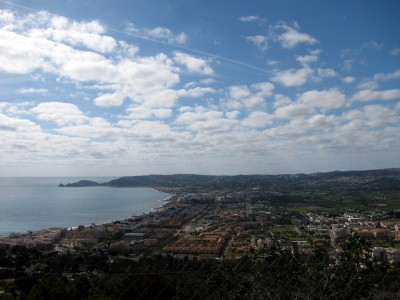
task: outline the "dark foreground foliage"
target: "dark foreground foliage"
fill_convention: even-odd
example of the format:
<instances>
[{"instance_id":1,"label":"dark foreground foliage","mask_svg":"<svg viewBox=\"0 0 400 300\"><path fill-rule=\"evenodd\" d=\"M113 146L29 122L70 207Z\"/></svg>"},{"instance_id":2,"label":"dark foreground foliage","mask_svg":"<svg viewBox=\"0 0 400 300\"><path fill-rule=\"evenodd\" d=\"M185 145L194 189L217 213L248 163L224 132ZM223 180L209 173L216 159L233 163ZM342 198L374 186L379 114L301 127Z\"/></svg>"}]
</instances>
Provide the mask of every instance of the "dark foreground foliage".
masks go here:
<instances>
[{"instance_id":1,"label":"dark foreground foliage","mask_svg":"<svg viewBox=\"0 0 400 300\"><path fill-rule=\"evenodd\" d=\"M304 259L284 250L272 251L269 256L256 260L247 257L232 261L200 260L202 261L175 260L171 257L156 256L143 258L137 263L126 257L109 257L103 254L89 253L77 255L40 254L24 249L18 249L8 255L5 251L0 252L1 263L9 267L16 262L21 263L22 255L26 264L36 267L36 271L30 273L20 268L7 274L7 268L3 266L0 275L0 299L162 299L400 299L400 266L372 260L369 246L364 239L354 236L343 245L343 250L335 260L329 257L326 249L316 248L313 255Z\"/></svg>"}]
</instances>

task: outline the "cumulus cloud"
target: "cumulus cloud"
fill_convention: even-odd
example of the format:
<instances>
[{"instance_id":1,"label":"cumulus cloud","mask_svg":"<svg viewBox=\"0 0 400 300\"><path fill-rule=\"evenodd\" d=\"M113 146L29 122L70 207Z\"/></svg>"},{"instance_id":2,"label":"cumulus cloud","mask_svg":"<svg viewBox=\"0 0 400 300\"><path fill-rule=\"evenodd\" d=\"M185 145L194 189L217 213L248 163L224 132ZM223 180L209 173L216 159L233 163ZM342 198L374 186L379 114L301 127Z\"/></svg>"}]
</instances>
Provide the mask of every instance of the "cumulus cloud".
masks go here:
<instances>
[{"instance_id":1,"label":"cumulus cloud","mask_svg":"<svg viewBox=\"0 0 400 300\"><path fill-rule=\"evenodd\" d=\"M336 71L330 68L318 68L317 71L317 75L321 78L329 78L337 76Z\"/></svg>"},{"instance_id":2,"label":"cumulus cloud","mask_svg":"<svg viewBox=\"0 0 400 300\"><path fill-rule=\"evenodd\" d=\"M277 98L277 103L276 107L275 114L278 118L291 119L297 119L301 118L310 117L314 114L319 110L326 112L332 109L340 108L344 106L346 102L346 98L344 94L340 91L336 89L330 89L321 91L313 90L307 91L299 95L296 101L291 102L290 99L282 97L283 96Z\"/></svg>"},{"instance_id":3,"label":"cumulus cloud","mask_svg":"<svg viewBox=\"0 0 400 300\"><path fill-rule=\"evenodd\" d=\"M369 78L341 77L325 62L320 62L320 50L310 50L290 56L300 67L288 67L284 58L279 62L271 58L264 62L272 67L282 63L282 69L273 69L258 83L245 75L236 75L234 83L227 86L229 78L218 72L215 58L197 56L178 51L167 54L160 53L144 56L137 46L108 36L106 27L99 21L75 21L44 12L21 16L9 11L0 11L0 72L14 74L25 81L15 86L13 103L0 102L0 143L2 147L2 166L7 159L11 162L46 159L51 163L63 156L69 161L91 163L97 166L97 160L103 160L113 166L146 162L146 166L165 162L172 158L179 163L196 160L202 164L204 156L224 164L230 158L232 163L239 157L250 157L257 165L266 158L265 153L274 157L269 163L279 157L293 157L298 160L300 150L310 150L313 156L321 150L369 151L398 149L400 137L399 120L400 104L394 101L375 104L367 101L394 100L400 99L400 90L387 87L400 77L400 71L374 74ZM316 38L301 31L297 24L280 23L270 27L269 35L252 35L245 38L262 50L276 42L289 50L302 45L313 46L318 43ZM188 37L183 33L175 33L164 26L145 30L132 27L131 32L143 38L178 45L185 43ZM328 84L335 81L331 80L321 83L322 79L337 77L335 83L361 83L357 86L346 86L346 92L354 94L349 100L339 88L329 88ZM241 22L260 22L260 18L255 16L241 17ZM41 87L54 83L51 95L58 98L50 99L47 89ZM33 96L41 99L36 102L16 102ZM42 80L31 85L25 85L32 77ZM380 84L385 85L385 89L379 89ZM311 89L306 83L315 84Z\"/></svg>"},{"instance_id":4,"label":"cumulus cloud","mask_svg":"<svg viewBox=\"0 0 400 300\"><path fill-rule=\"evenodd\" d=\"M302 103L296 102L294 102L287 105L279 107L275 110L275 114L278 118L289 119L294 119L299 118L310 117L314 113L314 109L312 106Z\"/></svg>"},{"instance_id":5,"label":"cumulus cloud","mask_svg":"<svg viewBox=\"0 0 400 300\"><path fill-rule=\"evenodd\" d=\"M395 71L388 73L378 73L374 75L372 79L374 80L381 81L386 81L390 80L399 79L400 77L400 70L395 70Z\"/></svg>"},{"instance_id":6,"label":"cumulus cloud","mask_svg":"<svg viewBox=\"0 0 400 300\"><path fill-rule=\"evenodd\" d=\"M169 89L180 81L177 68L173 61L163 54L147 57L134 57L130 56L113 59L107 58L100 52L109 51L130 51L134 54L136 49L125 42L114 44L105 50L100 48L92 49L90 43L90 37L77 35L83 41L80 45L88 48L88 51L73 47L77 45L77 40L71 38L72 32L83 32L103 38L105 29L98 21L80 23L46 13L34 13L26 19L19 19L17 28L15 32L8 30L0 29L0 71L8 73L27 74L37 70L57 75L70 80L89 83L94 82L109 86L116 85L117 89L109 93L101 94L94 99L96 105L103 106L117 106L122 104L125 98L141 102L149 101L153 103L157 101L170 105L176 101L177 97ZM209 74L214 71L204 61L193 58L186 57L185 63L193 70ZM99 47L107 47L107 42L97 38L93 43ZM54 34L58 30L68 31L71 35L61 35L55 39ZM156 98L159 96L164 98L167 94L166 99ZM25 23L29 22L29 30ZM35 17L41 21L34 21ZM113 49L119 46L122 48Z\"/></svg>"},{"instance_id":7,"label":"cumulus cloud","mask_svg":"<svg viewBox=\"0 0 400 300\"><path fill-rule=\"evenodd\" d=\"M70 103L56 102L45 102L47 103L42 103L31 109L31 111L35 114L37 119L47 121L51 121L55 123L60 126L71 124L80 124L86 121L87 118L76 105Z\"/></svg>"},{"instance_id":8,"label":"cumulus cloud","mask_svg":"<svg viewBox=\"0 0 400 300\"><path fill-rule=\"evenodd\" d=\"M102 53L108 53L114 50L116 46L116 42L112 37L104 35L105 29L101 23L97 21L82 22L72 21L64 17L55 15L43 11L35 13L31 13L25 19L18 19L13 16L13 20L14 28L25 35L34 38L42 38L51 40L57 42L61 42L73 46L83 46L89 49Z\"/></svg>"},{"instance_id":9,"label":"cumulus cloud","mask_svg":"<svg viewBox=\"0 0 400 300\"><path fill-rule=\"evenodd\" d=\"M350 84L356 81L356 80L355 78L351 76L348 76L342 79L344 83L349 84Z\"/></svg>"},{"instance_id":10,"label":"cumulus cloud","mask_svg":"<svg viewBox=\"0 0 400 300\"><path fill-rule=\"evenodd\" d=\"M184 44L186 41L188 37L187 36L184 32L178 33L180 34L175 34L169 29L165 27L157 27L155 28L146 30L145 32L148 37L164 40L171 44Z\"/></svg>"},{"instance_id":11,"label":"cumulus cloud","mask_svg":"<svg viewBox=\"0 0 400 300\"><path fill-rule=\"evenodd\" d=\"M253 36L248 36L247 35L246 40L252 43L258 48L262 51L264 51L268 49L268 42L267 37L260 35L257 35Z\"/></svg>"},{"instance_id":12,"label":"cumulus cloud","mask_svg":"<svg viewBox=\"0 0 400 300\"><path fill-rule=\"evenodd\" d=\"M378 89L381 82L394 80L400 78L400 70L395 70L395 71L387 73L378 73L371 77L365 79L356 87L359 89L370 90L374 90Z\"/></svg>"},{"instance_id":13,"label":"cumulus cloud","mask_svg":"<svg viewBox=\"0 0 400 300\"><path fill-rule=\"evenodd\" d=\"M265 112L261 111L254 111L246 118L242 121L242 124L249 127L255 128L259 128L267 126L272 124L274 119L274 116Z\"/></svg>"},{"instance_id":14,"label":"cumulus cloud","mask_svg":"<svg viewBox=\"0 0 400 300\"><path fill-rule=\"evenodd\" d=\"M266 98L272 95L272 92L275 87L272 83L268 82L262 82L260 83L253 84L249 86L245 85L237 86L232 86L228 88L228 96L229 98L227 104L229 108L237 109L241 107L242 105L249 108L254 106L261 105L265 102Z\"/></svg>"},{"instance_id":15,"label":"cumulus cloud","mask_svg":"<svg viewBox=\"0 0 400 300\"><path fill-rule=\"evenodd\" d=\"M0 132L12 132L23 132L28 133L41 132L41 127L29 120L24 119L14 118L8 116L0 113Z\"/></svg>"},{"instance_id":16,"label":"cumulus cloud","mask_svg":"<svg viewBox=\"0 0 400 300\"><path fill-rule=\"evenodd\" d=\"M94 103L99 106L106 107L121 106L124 101L125 97L123 94L117 93L106 93L100 95L96 98L94 99Z\"/></svg>"},{"instance_id":17,"label":"cumulus cloud","mask_svg":"<svg viewBox=\"0 0 400 300\"><path fill-rule=\"evenodd\" d=\"M275 99L273 105L275 108L279 107L284 106L291 103L292 102L290 98L284 95L280 94L276 94L275 93L274 98Z\"/></svg>"},{"instance_id":18,"label":"cumulus cloud","mask_svg":"<svg viewBox=\"0 0 400 300\"><path fill-rule=\"evenodd\" d=\"M302 64L307 64L318 61L319 57L316 55L304 55L302 56L297 56L296 59L298 61Z\"/></svg>"},{"instance_id":19,"label":"cumulus cloud","mask_svg":"<svg viewBox=\"0 0 400 300\"><path fill-rule=\"evenodd\" d=\"M179 90L178 93L179 96L183 97L198 98L210 93L211 94L216 92L216 90L212 88L208 87L193 87L195 88L190 88L186 90Z\"/></svg>"},{"instance_id":20,"label":"cumulus cloud","mask_svg":"<svg viewBox=\"0 0 400 300\"><path fill-rule=\"evenodd\" d=\"M127 118L134 119L147 119L153 117L162 119L170 117L172 113L172 109L164 108L150 108L143 106L132 106L127 110L128 114Z\"/></svg>"},{"instance_id":21,"label":"cumulus cloud","mask_svg":"<svg viewBox=\"0 0 400 300\"><path fill-rule=\"evenodd\" d=\"M305 92L298 97L297 101L311 106L325 110L333 109L341 107L346 103L346 98L343 93L336 89L325 90L321 91L313 90Z\"/></svg>"},{"instance_id":22,"label":"cumulus cloud","mask_svg":"<svg viewBox=\"0 0 400 300\"><path fill-rule=\"evenodd\" d=\"M392 100L399 99L400 97L400 89L396 89L384 90L380 91L367 89L366 90L362 90L353 95L352 100L359 101L363 101L382 100Z\"/></svg>"},{"instance_id":23,"label":"cumulus cloud","mask_svg":"<svg viewBox=\"0 0 400 300\"><path fill-rule=\"evenodd\" d=\"M180 45L185 44L188 38L187 34L183 32L179 33L174 33L171 29L164 27L147 28L141 29L135 26L132 22L127 23L125 28L126 32L135 35L139 35L144 38L155 39L160 41L164 41L170 44L178 44Z\"/></svg>"},{"instance_id":24,"label":"cumulus cloud","mask_svg":"<svg viewBox=\"0 0 400 300\"><path fill-rule=\"evenodd\" d=\"M175 52L174 57L174 59L178 64L183 65L187 68L188 71L205 75L213 75L214 71L207 60L195 57L191 55L185 53L179 52Z\"/></svg>"},{"instance_id":25,"label":"cumulus cloud","mask_svg":"<svg viewBox=\"0 0 400 300\"><path fill-rule=\"evenodd\" d=\"M306 66L300 69L290 69L281 71L277 71L273 77L272 76L272 80L281 84L287 87L296 87L304 85L311 76L313 74L313 70L310 67Z\"/></svg>"},{"instance_id":26,"label":"cumulus cloud","mask_svg":"<svg viewBox=\"0 0 400 300\"><path fill-rule=\"evenodd\" d=\"M281 43L283 47L288 49L293 48L301 44L313 45L319 42L318 40L310 35L303 33L299 31L299 27L297 23L294 23L294 26L290 26L287 24L282 22L272 27L275 39Z\"/></svg>"}]
</instances>

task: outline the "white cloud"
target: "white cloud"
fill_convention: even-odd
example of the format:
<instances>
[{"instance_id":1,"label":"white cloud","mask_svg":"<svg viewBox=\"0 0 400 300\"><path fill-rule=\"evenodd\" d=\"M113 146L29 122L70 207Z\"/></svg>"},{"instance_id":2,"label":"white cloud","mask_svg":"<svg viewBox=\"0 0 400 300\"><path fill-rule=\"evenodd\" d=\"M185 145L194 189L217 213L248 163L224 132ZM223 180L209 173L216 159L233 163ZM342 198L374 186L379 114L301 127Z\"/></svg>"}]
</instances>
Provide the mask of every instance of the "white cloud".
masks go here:
<instances>
[{"instance_id":1,"label":"white cloud","mask_svg":"<svg viewBox=\"0 0 400 300\"><path fill-rule=\"evenodd\" d=\"M178 95L184 97L198 98L203 96L206 94L210 93L214 93L216 92L215 89L208 87L194 87L196 88L191 88L187 90L180 90L178 91Z\"/></svg>"},{"instance_id":2,"label":"white cloud","mask_svg":"<svg viewBox=\"0 0 400 300\"><path fill-rule=\"evenodd\" d=\"M400 112L400 102L398 102L397 104L396 102L395 109L399 114Z\"/></svg>"},{"instance_id":3,"label":"white cloud","mask_svg":"<svg viewBox=\"0 0 400 300\"><path fill-rule=\"evenodd\" d=\"M393 125L398 126L400 119L397 113L393 110L387 107L380 105L367 105L358 110L350 110L342 114L342 119L348 121L346 125L347 129L357 129L361 131L367 130L384 126Z\"/></svg>"},{"instance_id":4,"label":"white cloud","mask_svg":"<svg viewBox=\"0 0 400 300\"><path fill-rule=\"evenodd\" d=\"M387 81L394 80L400 78L400 70L395 70L395 71L388 73L378 73L376 74L372 77L366 79L356 87L359 89L370 90L375 90L379 88L379 85L381 81Z\"/></svg>"},{"instance_id":5,"label":"white cloud","mask_svg":"<svg viewBox=\"0 0 400 300\"><path fill-rule=\"evenodd\" d=\"M341 66L344 71L351 71L353 69L353 65L355 62L355 60L353 59L345 59L342 64Z\"/></svg>"},{"instance_id":6,"label":"white cloud","mask_svg":"<svg viewBox=\"0 0 400 300\"><path fill-rule=\"evenodd\" d=\"M186 41L188 37L187 36L184 32L178 33L180 34L175 34L169 29L165 27L157 27L155 28L146 30L145 32L148 37L164 40L171 44L184 44Z\"/></svg>"},{"instance_id":7,"label":"white cloud","mask_svg":"<svg viewBox=\"0 0 400 300\"><path fill-rule=\"evenodd\" d=\"M242 22L266 22L266 19L264 18L260 18L262 17L251 15L247 15L249 16L242 16L238 19Z\"/></svg>"},{"instance_id":8,"label":"white cloud","mask_svg":"<svg viewBox=\"0 0 400 300\"><path fill-rule=\"evenodd\" d=\"M170 117L172 113L172 110L167 108L150 108L142 106L133 106L127 109L127 111L129 114L127 117L131 119L147 119L152 117L159 118L161 119Z\"/></svg>"},{"instance_id":9,"label":"white cloud","mask_svg":"<svg viewBox=\"0 0 400 300\"><path fill-rule=\"evenodd\" d=\"M274 66L280 63L278 62L280 61L274 60L269 59L266 61L267 65Z\"/></svg>"},{"instance_id":10,"label":"white cloud","mask_svg":"<svg viewBox=\"0 0 400 300\"><path fill-rule=\"evenodd\" d=\"M266 98L272 95L272 92L275 87L272 83L268 82L262 82L260 83L253 84L249 86L244 85L240 86L233 86L228 88L228 95L229 99L227 103L228 107L234 109L239 109L243 105L248 108L255 107L253 106L261 105L265 102Z\"/></svg>"},{"instance_id":11,"label":"white cloud","mask_svg":"<svg viewBox=\"0 0 400 300\"><path fill-rule=\"evenodd\" d=\"M105 30L99 22L84 22L80 23L74 22L48 14L33 13L28 21L24 19L19 20L22 24L18 33L4 30L0 30L0 71L8 73L27 74L36 70L53 74L73 81L95 83L99 85L118 86L115 90L110 93L98 96L95 100L95 104L103 106L111 106L122 105L124 97L135 101L144 102L148 100L154 104L155 101L163 101L163 99L156 99L158 95L163 97L169 95L166 100L167 104L160 104L169 106L177 100L176 92L172 98L171 87L179 82L178 70L173 61L163 54L147 57L134 57L135 48L126 43L117 43L115 47L121 45L122 49L116 49L115 53L131 52L127 58L122 57L108 58L98 53L76 49L67 44L66 38L61 38L57 41L52 40L44 33L52 29L53 31L65 28L69 30L82 31L92 34L100 34ZM209 73L213 71L205 64L196 67L203 72ZM29 21L31 24L27 32L25 23ZM39 26L50 25L54 27L46 29ZM98 40L99 43L104 44L102 40ZM42 20L36 22L35 18Z\"/></svg>"},{"instance_id":12,"label":"white cloud","mask_svg":"<svg viewBox=\"0 0 400 300\"><path fill-rule=\"evenodd\" d=\"M168 108L173 107L176 103L179 97L179 93L175 90L171 89L161 89L159 90L145 94L145 95L138 98L145 106L155 108L162 108L160 107Z\"/></svg>"},{"instance_id":13,"label":"white cloud","mask_svg":"<svg viewBox=\"0 0 400 300\"><path fill-rule=\"evenodd\" d=\"M379 85L378 81L374 80L367 80L362 82L357 85L357 89L364 90L374 90L378 89Z\"/></svg>"},{"instance_id":14,"label":"white cloud","mask_svg":"<svg viewBox=\"0 0 400 300\"><path fill-rule=\"evenodd\" d=\"M227 114L228 118L224 118L224 112L206 108L201 106L198 106L194 108L189 108L189 111L185 111L175 119L178 124L186 124L190 130L195 131L199 133L205 134L204 138L207 140L208 138L208 134L214 134L224 132L228 132L234 128L235 126L239 125L238 121L236 118L239 113L237 112L230 112Z\"/></svg>"},{"instance_id":15,"label":"white cloud","mask_svg":"<svg viewBox=\"0 0 400 300\"><path fill-rule=\"evenodd\" d=\"M390 52L391 55L396 56L400 56L400 48L394 48L396 49L392 49Z\"/></svg>"},{"instance_id":16,"label":"white cloud","mask_svg":"<svg viewBox=\"0 0 400 300\"><path fill-rule=\"evenodd\" d=\"M1 131L4 136L4 132L24 132L28 133L41 132L41 127L31 121L25 119L13 118L12 118L0 113L0 133Z\"/></svg>"},{"instance_id":17,"label":"white cloud","mask_svg":"<svg viewBox=\"0 0 400 300\"><path fill-rule=\"evenodd\" d=\"M296 87L304 85L311 76L313 74L313 70L307 66L304 67L296 70L297 69L292 69L281 71L277 71L273 77L272 76L272 80L281 84L287 87Z\"/></svg>"},{"instance_id":18,"label":"white cloud","mask_svg":"<svg viewBox=\"0 0 400 300\"><path fill-rule=\"evenodd\" d=\"M87 118L80 110L76 105L70 103L56 102L45 102L47 103L42 103L31 109L32 112L35 113L37 119L47 121L51 121L61 126L65 125L74 124L80 124L88 120Z\"/></svg>"},{"instance_id":19,"label":"white cloud","mask_svg":"<svg viewBox=\"0 0 400 300\"><path fill-rule=\"evenodd\" d=\"M345 95L336 89L328 89L330 90L318 91L314 90L308 91L304 93L299 96L297 101L309 105L326 110L338 108L344 106L346 99Z\"/></svg>"},{"instance_id":20,"label":"white cloud","mask_svg":"<svg viewBox=\"0 0 400 300\"><path fill-rule=\"evenodd\" d=\"M14 20L14 23L21 33L32 38L43 38L52 40L56 42L60 42L75 46L82 46L92 50L104 53L112 52L116 46L116 42L112 37L104 35L105 29L99 21L82 22L72 21L64 17L58 16L45 12L30 13L27 18L23 19Z\"/></svg>"},{"instance_id":21,"label":"white cloud","mask_svg":"<svg viewBox=\"0 0 400 300\"><path fill-rule=\"evenodd\" d=\"M85 22L81 22L71 21L63 17L55 16L50 19L46 29L36 29L29 35L37 37L46 37L58 42L63 42L73 46L83 46L89 49L103 53L108 53L113 51L117 44L113 37L102 35L105 31L104 27L97 21Z\"/></svg>"},{"instance_id":22,"label":"white cloud","mask_svg":"<svg viewBox=\"0 0 400 300\"><path fill-rule=\"evenodd\" d=\"M281 42L282 46L285 48L293 48L300 44L304 44L311 45L318 43L318 40L311 36L307 34L299 32L299 29L296 23L294 28L290 26L285 23L281 22L273 28L275 34L275 39ZM276 31L280 33L275 33Z\"/></svg>"},{"instance_id":23,"label":"white cloud","mask_svg":"<svg viewBox=\"0 0 400 300\"><path fill-rule=\"evenodd\" d=\"M304 65L307 64L318 61L319 57L316 55L305 55L303 56L298 56L297 55L296 60L299 62Z\"/></svg>"},{"instance_id":24,"label":"white cloud","mask_svg":"<svg viewBox=\"0 0 400 300\"><path fill-rule=\"evenodd\" d=\"M49 69L49 67L42 49L48 48L46 44L50 44L50 42L39 40L41 39L26 38L13 32L4 31L0 31L0 40L2 41L0 44L0 72L19 74L27 74L38 68Z\"/></svg>"},{"instance_id":25,"label":"white cloud","mask_svg":"<svg viewBox=\"0 0 400 300\"><path fill-rule=\"evenodd\" d=\"M275 94L274 97L275 98L273 106L276 108L279 107L287 105L291 103L292 102L290 98L284 95L280 94Z\"/></svg>"},{"instance_id":26,"label":"white cloud","mask_svg":"<svg viewBox=\"0 0 400 300\"><path fill-rule=\"evenodd\" d=\"M337 75L335 71L336 70L334 70L330 68L318 68L317 71L318 76L321 78L326 78L335 77Z\"/></svg>"},{"instance_id":27,"label":"white cloud","mask_svg":"<svg viewBox=\"0 0 400 300\"><path fill-rule=\"evenodd\" d=\"M4 28L5 29L12 29L12 24L14 23L15 19L13 12L9 10L0 10L0 26Z\"/></svg>"},{"instance_id":28,"label":"white cloud","mask_svg":"<svg viewBox=\"0 0 400 300\"><path fill-rule=\"evenodd\" d=\"M94 99L94 103L99 106L106 107L113 107L122 105L124 101L125 97L123 94L117 93L106 93L100 95Z\"/></svg>"},{"instance_id":29,"label":"white cloud","mask_svg":"<svg viewBox=\"0 0 400 300\"><path fill-rule=\"evenodd\" d=\"M209 119L202 121L198 121L193 123L189 125L191 129L200 132L227 132L233 130L238 121L234 120L221 118L209 118Z\"/></svg>"},{"instance_id":30,"label":"white cloud","mask_svg":"<svg viewBox=\"0 0 400 300\"><path fill-rule=\"evenodd\" d=\"M0 111L12 116L21 115L31 115L30 108L38 103L34 102L36 101L26 101L22 102L0 102Z\"/></svg>"},{"instance_id":31,"label":"white cloud","mask_svg":"<svg viewBox=\"0 0 400 300\"><path fill-rule=\"evenodd\" d=\"M268 165L284 161L291 165L300 161L306 166L317 157L322 161L330 157L328 151L363 153L385 149L384 156L392 149L398 149L400 137L399 120L400 104L395 101L372 105L353 101L392 100L400 98L400 90L386 88L393 83L385 81L400 79L400 71L378 73L364 80L357 78L361 91L355 91L351 102L338 88L329 89L328 80L322 83L318 81L325 78L338 77L332 84L353 83L357 80L350 76L342 78L324 62L319 63L320 50L292 54L287 60L297 59L299 67L288 67L283 59L281 70L271 69L273 82L284 86L275 87L271 82L254 83L253 77L235 75L232 86L225 86L232 77L213 69L215 61L207 56L199 57L181 52L144 56L145 49L108 37L106 27L99 21L75 21L45 13L31 13L28 18L0 10L0 71L20 80L9 87L5 81L5 97L9 103L0 103L0 141L2 152L1 168L8 162L15 164L25 161L47 162L44 167L52 165L57 161L67 161L86 170L87 164L95 165L98 170L104 166L100 161L106 161L115 172L131 172L134 166L143 166L138 172L160 171L159 166L168 162L165 172L177 169L179 163L190 171L194 162L220 172L210 160L220 165L228 163L234 172L239 172L234 162L241 162L248 171L249 161L258 168L250 170L270 170ZM315 45L318 41L312 36L302 33L297 24L271 26L270 35L257 37L250 41L266 48L268 43L279 42L286 48ZM167 28L160 27L145 31L132 27L132 32L145 39L176 44L183 43L188 37L184 34L176 34ZM52 102L16 102L29 96L47 100L53 96ZM42 81L31 85L25 83L34 78ZM306 88L305 83L315 84L321 88ZM51 95L46 95L47 89L40 88L52 85ZM251 22L261 21L255 17L241 20ZM266 80L268 75L257 73L258 78ZM279 61L267 60L268 65L277 65ZM378 83L385 85L385 90L378 90ZM15 100L7 94L12 88ZM308 150L309 160L302 161ZM346 86L346 90L352 90L355 86ZM226 68L220 63L218 71ZM284 87L300 87L289 90ZM202 169L206 174L211 169Z\"/></svg>"},{"instance_id":32,"label":"white cloud","mask_svg":"<svg viewBox=\"0 0 400 300\"><path fill-rule=\"evenodd\" d=\"M121 56L124 56L130 58L134 58L135 55L139 52L139 48L138 47L127 43L128 42L123 41L119 41L118 43L120 47L120 52Z\"/></svg>"},{"instance_id":33,"label":"white cloud","mask_svg":"<svg viewBox=\"0 0 400 300\"><path fill-rule=\"evenodd\" d=\"M275 114L278 118L289 119L295 119L299 118L310 117L314 113L314 109L312 106L302 103L297 102L293 102L289 104L284 106L279 107L275 110Z\"/></svg>"},{"instance_id":34,"label":"white cloud","mask_svg":"<svg viewBox=\"0 0 400 300\"><path fill-rule=\"evenodd\" d=\"M356 81L356 80L355 78L351 76L348 76L342 79L344 83L349 84L350 84Z\"/></svg>"},{"instance_id":35,"label":"white cloud","mask_svg":"<svg viewBox=\"0 0 400 300\"><path fill-rule=\"evenodd\" d=\"M230 112L226 112L225 114L228 119L237 119L240 114L240 112L238 111L228 111ZM399 107L400 109L400 106Z\"/></svg>"},{"instance_id":36,"label":"white cloud","mask_svg":"<svg viewBox=\"0 0 400 300\"><path fill-rule=\"evenodd\" d=\"M392 100L399 99L400 97L400 89L395 89L379 91L367 89L366 90L362 90L353 95L352 100L361 101L383 100Z\"/></svg>"},{"instance_id":37,"label":"white cloud","mask_svg":"<svg viewBox=\"0 0 400 300\"><path fill-rule=\"evenodd\" d=\"M208 75L213 75L214 71L207 60L201 59L188 54L180 52L175 52L174 56L174 60L178 63L185 66L190 72L199 73L199 74Z\"/></svg>"},{"instance_id":38,"label":"white cloud","mask_svg":"<svg viewBox=\"0 0 400 300\"><path fill-rule=\"evenodd\" d=\"M377 43L377 42L372 40L372 41L367 42L362 44L362 48L367 48L378 49L378 50L383 48L384 44L382 43Z\"/></svg>"},{"instance_id":39,"label":"white cloud","mask_svg":"<svg viewBox=\"0 0 400 300\"><path fill-rule=\"evenodd\" d=\"M186 33L182 32L177 34L172 31L168 28L164 27L160 27L141 29L137 27L132 23L127 23L125 29L128 34L138 35L142 38L150 39L154 39L167 42L170 44L177 44L181 45L186 43L188 37Z\"/></svg>"},{"instance_id":40,"label":"white cloud","mask_svg":"<svg viewBox=\"0 0 400 300\"><path fill-rule=\"evenodd\" d=\"M400 78L400 70L395 70L395 71L388 73L378 73L373 76L373 80L382 81L386 81Z\"/></svg>"},{"instance_id":41,"label":"white cloud","mask_svg":"<svg viewBox=\"0 0 400 300\"><path fill-rule=\"evenodd\" d=\"M335 124L333 124L335 121L335 117L333 116L328 116L321 114L317 114L307 119L307 122L312 128L320 130L326 128L327 126L329 130Z\"/></svg>"},{"instance_id":42,"label":"white cloud","mask_svg":"<svg viewBox=\"0 0 400 300\"><path fill-rule=\"evenodd\" d=\"M228 92L229 90L229 97L236 100L239 100L243 98L249 97L251 94L251 93L248 87L244 85L242 86L235 86L229 87Z\"/></svg>"},{"instance_id":43,"label":"white cloud","mask_svg":"<svg viewBox=\"0 0 400 300\"><path fill-rule=\"evenodd\" d=\"M265 112L261 111L254 111L245 119L242 122L243 125L249 127L255 128L259 128L267 126L272 124L274 119L274 116Z\"/></svg>"},{"instance_id":44,"label":"white cloud","mask_svg":"<svg viewBox=\"0 0 400 300\"><path fill-rule=\"evenodd\" d=\"M251 42L258 48L262 51L264 51L268 49L268 41L266 37L261 35L257 35L253 36L247 36L246 39L247 41Z\"/></svg>"},{"instance_id":45,"label":"white cloud","mask_svg":"<svg viewBox=\"0 0 400 300\"><path fill-rule=\"evenodd\" d=\"M275 114L278 118L289 119L298 119L311 118L315 113L318 109L324 112L333 109L339 108L344 106L346 102L346 96L337 89L330 89L328 90L319 91L315 90L312 90L305 92L298 96L297 101L292 102L287 98L281 96L277 97L277 104L273 106L278 108L275 110Z\"/></svg>"},{"instance_id":46,"label":"white cloud","mask_svg":"<svg viewBox=\"0 0 400 300\"><path fill-rule=\"evenodd\" d=\"M24 94L47 94L48 92L48 90L44 88L21 88L20 90L19 88L19 93Z\"/></svg>"},{"instance_id":47,"label":"white cloud","mask_svg":"<svg viewBox=\"0 0 400 300\"><path fill-rule=\"evenodd\" d=\"M188 111L184 112L176 118L176 121L179 123L190 123L199 120L204 119L204 115L203 114L198 112L199 111L192 112L194 111Z\"/></svg>"}]
</instances>

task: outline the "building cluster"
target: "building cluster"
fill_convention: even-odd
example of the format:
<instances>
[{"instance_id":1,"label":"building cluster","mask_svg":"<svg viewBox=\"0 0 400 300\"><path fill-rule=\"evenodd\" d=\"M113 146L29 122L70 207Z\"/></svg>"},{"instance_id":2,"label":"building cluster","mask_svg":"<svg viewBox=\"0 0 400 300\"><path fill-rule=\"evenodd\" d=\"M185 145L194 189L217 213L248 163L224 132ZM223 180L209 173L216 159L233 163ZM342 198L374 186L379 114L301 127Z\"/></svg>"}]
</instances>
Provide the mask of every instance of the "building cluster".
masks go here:
<instances>
[{"instance_id":1,"label":"building cluster","mask_svg":"<svg viewBox=\"0 0 400 300\"><path fill-rule=\"evenodd\" d=\"M221 254L221 252L229 235L227 232L219 232L215 231L213 232L204 232L197 236L184 237L181 239L170 244L163 249L165 253L174 254L190 254L194 255L203 254L213 254L217 255Z\"/></svg>"},{"instance_id":2,"label":"building cluster","mask_svg":"<svg viewBox=\"0 0 400 300\"><path fill-rule=\"evenodd\" d=\"M160 208L154 210L149 213L102 225L80 226L74 230L51 229L0 238L0 246L7 247L18 245L43 249L49 249L56 244L56 251L79 251L83 249L96 249L111 253L125 253L133 256L145 253L157 253L165 255L198 257L235 258L243 256L261 257L276 249L286 249L300 255L312 254L316 245L332 249L332 254L348 236L355 234L366 238L372 242L374 256L378 259L384 259L390 262L400 262L400 220L391 219L382 211L359 212L351 211L339 215L326 212L302 212L271 204L268 199L278 196L278 192L272 191L265 193L256 188L245 192L222 192L180 195L174 196Z\"/></svg>"},{"instance_id":3,"label":"building cluster","mask_svg":"<svg viewBox=\"0 0 400 300\"><path fill-rule=\"evenodd\" d=\"M65 232L65 229L57 228L50 228L37 231L28 231L27 233L19 234L14 233L9 235L8 237L0 237L0 247L5 248L10 248L16 246L23 246L29 248L35 248L41 250L45 250L52 249L56 243L60 240Z\"/></svg>"},{"instance_id":4,"label":"building cluster","mask_svg":"<svg viewBox=\"0 0 400 300\"><path fill-rule=\"evenodd\" d=\"M400 262L400 248L391 247L390 245L396 244L400 242L400 220L388 220L384 214L377 214L374 212L346 212L343 216L333 217L328 217L318 214L307 214L310 223L307 227L310 232L315 236L321 236L326 238L329 233L332 247L345 240L350 236L354 234L367 239L376 245L382 245L373 247L373 256L377 259L382 260L384 259L390 262ZM388 247L381 247L384 245Z\"/></svg>"}]
</instances>

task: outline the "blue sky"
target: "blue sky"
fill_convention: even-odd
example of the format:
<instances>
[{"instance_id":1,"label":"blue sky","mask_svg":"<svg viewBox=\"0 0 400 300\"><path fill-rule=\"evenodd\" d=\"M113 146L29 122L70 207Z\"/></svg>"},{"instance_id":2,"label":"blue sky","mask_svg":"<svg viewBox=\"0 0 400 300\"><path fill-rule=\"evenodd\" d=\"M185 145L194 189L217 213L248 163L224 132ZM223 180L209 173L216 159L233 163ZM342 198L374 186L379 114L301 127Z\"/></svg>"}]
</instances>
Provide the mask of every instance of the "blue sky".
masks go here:
<instances>
[{"instance_id":1,"label":"blue sky","mask_svg":"<svg viewBox=\"0 0 400 300\"><path fill-rule=\"evenodd\" d=\"M114 176L148 174L194 173L205 174L269 174L400 167L400 1L312 1L191 1L55 1L0 1L0 176Z\"/></svg>"}]
</instances>

